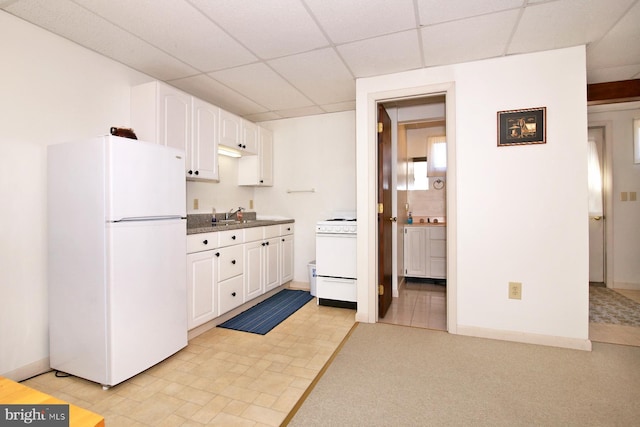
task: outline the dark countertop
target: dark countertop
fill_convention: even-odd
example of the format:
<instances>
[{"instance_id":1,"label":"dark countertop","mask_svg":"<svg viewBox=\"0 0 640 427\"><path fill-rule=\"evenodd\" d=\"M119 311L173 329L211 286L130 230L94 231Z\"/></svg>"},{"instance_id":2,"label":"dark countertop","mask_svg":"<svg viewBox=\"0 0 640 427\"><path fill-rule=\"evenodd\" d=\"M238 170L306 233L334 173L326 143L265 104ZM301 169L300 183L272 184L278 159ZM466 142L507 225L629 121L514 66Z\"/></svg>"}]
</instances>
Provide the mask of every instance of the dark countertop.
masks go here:
<instances>
[{"instance_id":1,"label":"dark countertop","mask_svg":"<svg viewBox=\"0 0 640 427\"><path fill-rule=\"evenodd\" d=\"M271 219L258 219L255 212L246 212L243 216L243 221L231 223L223 224L222 218L220 218L220 214L216 214L217 221L215 226L212 225L212 220L213 214L195 214L187 215L187 235L211 232L258 227L291 223L296 222L292 219L281 218Z\"/></svg>"}]
</instances>

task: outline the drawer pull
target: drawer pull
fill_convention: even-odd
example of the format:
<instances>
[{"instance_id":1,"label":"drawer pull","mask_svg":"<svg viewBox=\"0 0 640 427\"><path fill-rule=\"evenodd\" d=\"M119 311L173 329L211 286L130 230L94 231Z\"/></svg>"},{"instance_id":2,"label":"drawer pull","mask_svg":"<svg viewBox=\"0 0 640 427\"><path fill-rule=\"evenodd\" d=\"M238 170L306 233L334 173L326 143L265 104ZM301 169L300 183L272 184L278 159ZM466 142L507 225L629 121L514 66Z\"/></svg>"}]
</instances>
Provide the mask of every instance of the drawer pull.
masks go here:
<instances>
[{"instance_id":1,"label":"drawer pull","mask_svg":"<svg viewBox=\"0 0 640 427\"><path fill-rule=\"evenodd\" d=\"M232 292L231 294L234 298L236 296L236 292Z\"/></svg>"},{"instance_id":2,"label":"drawer pull","mask_svg":"<svg viewBox=\"0 0 640 427\"><path fill-rule=\"evenodd\" d=\"M204 245L207 245L208 244L208 240L205 239L203 242Z\"/></svg>"},{"instance_id":3,"label":"drawer pull","mask_svg":"<svg viewBox=\"0 0 640 427\"><path fill-rule=\"evenodd\" d=\"M233 240L237 239L236 238L236 236L234 235L230 238Z\"/></svg>"},{"instance_id":4,"label":"drawer pull","mask_svg":"<svg viewBox=\"0 0 640 427\"><path fill-rule=\"evenodd\" d=\"M218 252L216 252L215 255L216 257L220 257L220 253Z\"/></svg>"},{"instance_id":5,"label":"drawer pull","mask_svg":"<svg viewBox=\"0 0 640 427\"><path fill-rule=\"evenodd\" d=\"M231 262L234 266L236 264L236 260L232 260Z\"/></svg>"},{"instance_id":6,"label":"drawer pull","mask_svg":"<svg viewBox=\"0 0 640 427\"><path fill-rule=\"evenodd\" d=\"M265 242L264 242L260 244L262 245L261 246L265 247L263 246L265 246Z\"/></svg>"}]
</instances>

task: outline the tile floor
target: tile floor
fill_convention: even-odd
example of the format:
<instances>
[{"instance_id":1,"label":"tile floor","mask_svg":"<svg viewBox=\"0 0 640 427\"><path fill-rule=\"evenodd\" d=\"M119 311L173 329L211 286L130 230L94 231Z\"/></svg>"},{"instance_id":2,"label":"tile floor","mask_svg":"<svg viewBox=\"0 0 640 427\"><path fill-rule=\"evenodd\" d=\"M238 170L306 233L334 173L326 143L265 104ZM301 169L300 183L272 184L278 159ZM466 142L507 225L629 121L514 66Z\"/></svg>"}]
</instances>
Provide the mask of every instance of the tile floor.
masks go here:
<instances>
[{"instance_id":1,"label":"tile floor","mask_svg":"<svg viewBox=\"0 0 640 427\"><path fill-rule=\"evenodd\" d=\"M640 346L640 327L636 327L620 325L604 324L589 322L589 337L591 341L634 346ZM618 292L628 298L640 303L640 290L632 290L614 289Z\"/></svg>"},{"instance_id":2,"label":"tile floor","mask_svg":"<svg viewBox=\"0 0 640 427\"><path fill-rule=\"evenodd\" d=\"M408 279L404 286L401 287L398 298L394 298L391 305L384 318L379 319L379 322L384 323L409 326L446 331L446 285L431 284L424 281Z\"/></svg>"},{"instance_id":3,"label":"tile floor","mask_svg":"<svg viewBox=\"0 0 640 427\"><path fill-rule=\"evenodd\" d=\"M170 358L125 382L105 391L97 384L74 377L58 378L52 372L29 379L24 384L102 415L107 426L197 426L210 425L233 426L277 426L281 424L331 356L355 323L355 310L318 306L315 298L265 336L217 328L211 330L191 340L188 346Z\"/></svg>"}]
</instances>

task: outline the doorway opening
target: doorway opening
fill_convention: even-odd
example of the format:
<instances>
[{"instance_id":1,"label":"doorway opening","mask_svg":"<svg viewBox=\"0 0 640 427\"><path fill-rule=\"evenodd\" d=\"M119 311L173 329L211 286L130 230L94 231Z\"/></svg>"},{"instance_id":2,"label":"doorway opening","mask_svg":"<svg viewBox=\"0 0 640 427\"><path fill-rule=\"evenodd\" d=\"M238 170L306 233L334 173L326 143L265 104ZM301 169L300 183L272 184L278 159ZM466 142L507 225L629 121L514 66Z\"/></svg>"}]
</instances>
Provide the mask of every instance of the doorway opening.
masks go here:
<instances>
[{"instance_id":1,"label":"doorway opening","mask_svg":"<svg viewBox=\"0 0 640 427\"><path fill-rule=\"evenodd\" d=\"M391 209L379 216L378 254L388 258L379 260L379 280L381 293L392 291L393 298L388 298L390 306L384 307L383 299L388 299L379 293L378 322L388 323L442 330L447 330L447 174L447 138L446 95L441 93L411 98L392 99L379 102L391 119L391 157L385 161L383 151L378 149L378 168L379 204L383 199L382 186L392 189L390 196ZM390 231L385 234L382 230L385 222ZM383 178L391 170L390 178Z\"/></svg>"},{"instance_id":2,"label":"doorway opening","mask_svg":"<svg viewBox=\"0 0 640 427\"><path fill-rule=\"evenodd\" d=\"M589 202L589 282L590 286L606 287L606 222L607 218L605 214L605 178L606 156L605 141L605 126L595 126L588 129L588 168Z\"/></svg>"}]
</instances>

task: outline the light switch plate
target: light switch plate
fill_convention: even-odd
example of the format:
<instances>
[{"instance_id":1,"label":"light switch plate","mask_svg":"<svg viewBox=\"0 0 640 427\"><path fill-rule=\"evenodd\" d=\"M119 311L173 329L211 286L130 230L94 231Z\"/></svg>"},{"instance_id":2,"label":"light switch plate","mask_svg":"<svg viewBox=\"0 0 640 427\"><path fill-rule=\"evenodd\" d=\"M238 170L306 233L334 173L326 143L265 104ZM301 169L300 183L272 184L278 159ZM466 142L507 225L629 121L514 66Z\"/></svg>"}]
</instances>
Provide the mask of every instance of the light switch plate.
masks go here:
<instances>
[{"instance_id":1,"label":"light switch plate","mask_svg":"<svg viewBox=\"0 0 640 427\"><path fill-rule=\"evenodd\" d=\"M634 192L629 192L629 201L636 201L637 199L637 194L634 190Z\"/></svg>"},{"instance_id":2,"label":"light switch plate","mask_svg":"<svg viewBox=\"0 0 640 427\"><path fill-rule=\"evenodd\" d=\"M624 202L625 201L627 201L628 197L628 193L626 192L621 192L620 195L620 200Z\"/></svg>"}]
</instances>

